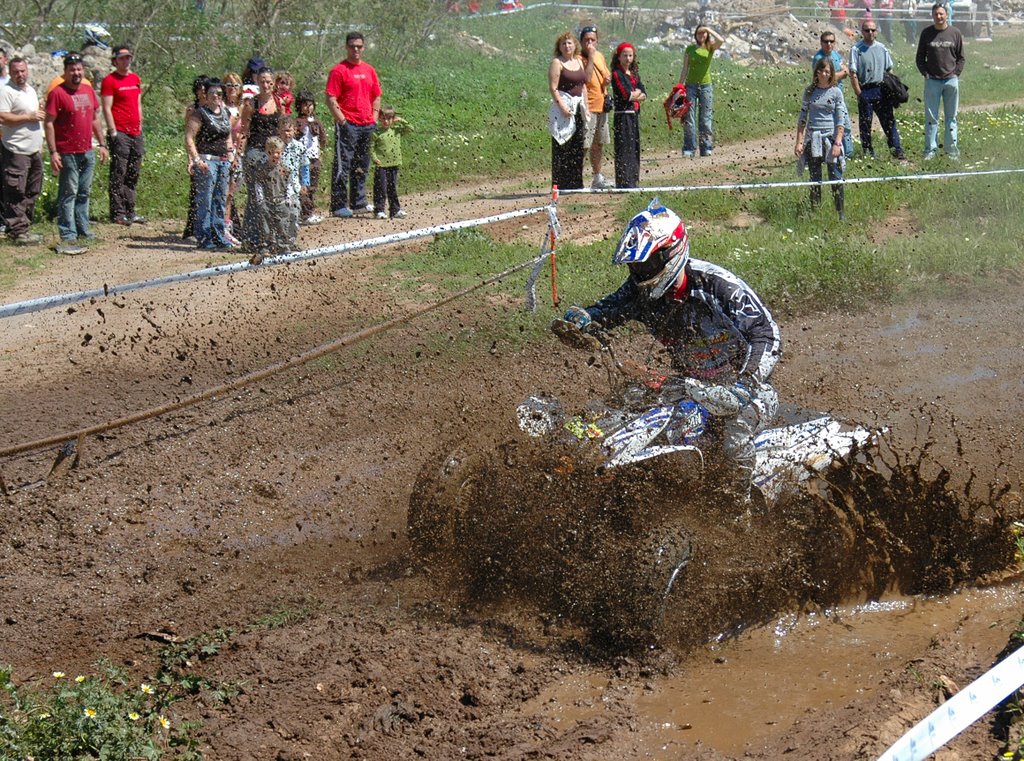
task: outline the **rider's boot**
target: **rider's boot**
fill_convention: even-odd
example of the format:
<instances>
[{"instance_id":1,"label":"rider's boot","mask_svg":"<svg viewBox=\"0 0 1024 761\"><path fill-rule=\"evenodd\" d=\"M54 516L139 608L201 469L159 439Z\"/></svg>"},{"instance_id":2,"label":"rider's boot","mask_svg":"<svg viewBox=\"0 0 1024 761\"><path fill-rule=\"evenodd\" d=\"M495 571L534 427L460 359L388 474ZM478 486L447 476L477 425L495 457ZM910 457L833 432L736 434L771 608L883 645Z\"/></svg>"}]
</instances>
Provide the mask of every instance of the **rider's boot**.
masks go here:
<instances>
[{"instance_id":1,"label":"rider's boot","mask_svg":"<svg viewBox=\"0 0 1024 761\"><path fill-rule=\"evenodd\" d=\"M810 202L812 208L816 208L820 205L821 199L821 186L810 186Z\"/></svg>"},{"instance_id":2,"label":"rider's boot","mask_svg":"<svg viewBox=\"0 0 1024 761\"><path fill-rule=\"evenodd\" d=\"M844 188L840 185L832 185L832 190L834 205L840 220L845 221L844 200Z\"/></svg>"}]
</instances>

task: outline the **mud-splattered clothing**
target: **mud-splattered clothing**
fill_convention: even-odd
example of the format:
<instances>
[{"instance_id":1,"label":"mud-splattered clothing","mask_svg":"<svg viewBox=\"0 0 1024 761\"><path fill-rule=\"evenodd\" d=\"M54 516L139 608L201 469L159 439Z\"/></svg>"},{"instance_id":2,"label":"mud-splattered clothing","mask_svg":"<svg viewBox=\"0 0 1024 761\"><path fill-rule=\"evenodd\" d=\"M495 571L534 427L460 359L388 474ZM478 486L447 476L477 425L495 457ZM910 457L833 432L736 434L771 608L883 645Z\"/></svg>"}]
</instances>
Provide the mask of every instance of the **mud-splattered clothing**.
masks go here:
<instances>
[{"instance_id":1,"label":"mud-splattered clothing","mask_svg":"<svg viewBox=\"0 0 1024 761\"><path fill-rule=\"evenodd\" d=\"M642 322L660 342L671 348L673 364L678 370L694 377L707 378L731 374L735 377L749 377L759 382L767 381L781 353L781 339L778 325L755 292L742 280L724 268L699 259L691 259L686 268L687 284L681 299L671 292L655 302L643 296L631 277L616 291L586 309L592 318L609 328L633 319Z\"/></svg>"}]
</instances>

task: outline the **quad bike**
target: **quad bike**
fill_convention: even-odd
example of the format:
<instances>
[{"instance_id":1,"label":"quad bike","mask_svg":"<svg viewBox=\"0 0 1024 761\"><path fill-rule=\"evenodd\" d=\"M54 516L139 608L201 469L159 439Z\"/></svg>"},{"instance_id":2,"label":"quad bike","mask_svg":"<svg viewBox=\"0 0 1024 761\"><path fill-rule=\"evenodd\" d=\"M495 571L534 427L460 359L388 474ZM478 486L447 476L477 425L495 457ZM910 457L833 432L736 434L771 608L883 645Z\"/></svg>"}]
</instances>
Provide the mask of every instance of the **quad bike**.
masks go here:
<instances>
[{"instance_id":1,"label":"quad bike","mask_svg":"<svg viewBox=\"0 0 1024 761\"><path fill-rule=\"evenodd\" d=\"M551 329L564 344L601 354L609 374L612 394L570 414L557 399L544 395L529 396L516 408L517 438L473 444L465 441L443 451L419 473L410 503L408 526L412 546L428 572L478 599L526 599L557 617L570 620L616 646L646 644L664 619L671 594L690 595L706 573L709 561L698 553L699 546L721 545L723 533L741 531L731 523L743 511L716 492L713 479L702 480L722 459L716 431L717 421L736 412L745 401L735 387L632 371L617 360L609 335L598 331L584 333L570 323L556 320ZM807 415L757 434L752 491L766 516L787 491L811 487L814 478L873 441L879 432L845 424L828 415ZM687 580L687 568L693 559L701 560L694 579Z\"/></svg>"},{"instance_id":2,"label":"quad bike","mask_svg":"<svg viewBox=\"0 0 1024 761\"><path fill-rule=\"evenodd\" d=\"M705 450L712 442L715 419L737 414L746 400L738 387L712 384L693 378L675 378L649 373L637 380L637 370L629 371L616 357L608 334L597 329L583 332L571 323L556 319L551 329L565 345L608 354L609 374L615 402L595 402L590 409L574 415L567 414L558 401L545 395L531 396L516 408L519 429L532 437L554 435L565 444L598 447L600 459L598 472L681 452L690 452L705 466ZM796 488L850 454L853 449L871 442L879 432L845 424L829 415L800 415L795 421L762 431L754 439L756 457L751 484L763 497L766 504L773 504L784 490Z\"/></svg>"}]
</instances>

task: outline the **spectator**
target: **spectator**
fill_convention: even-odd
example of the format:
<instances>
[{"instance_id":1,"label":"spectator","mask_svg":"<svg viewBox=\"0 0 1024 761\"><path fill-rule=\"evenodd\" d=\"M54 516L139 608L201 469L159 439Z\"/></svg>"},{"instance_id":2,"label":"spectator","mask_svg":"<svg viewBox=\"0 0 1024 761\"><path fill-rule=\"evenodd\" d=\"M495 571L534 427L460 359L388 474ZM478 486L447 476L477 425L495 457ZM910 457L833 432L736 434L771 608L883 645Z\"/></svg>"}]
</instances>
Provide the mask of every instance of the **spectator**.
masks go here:
<instances>
[{"instance_id":1,"label":"spectator","mask_svg":"<svg viewBox=\"0 0 1024 761\"><path fill-rule=\"evenodd\" d=\"M238 149L243 154L243 170L248 196L243 222L242 241L254 251L258 252L267 246L259 239L266 227L261 221L264 211L261 193L261 185L256 174L257 169L264 166L266 162L265 146L268 139L277 135L280 112L274 92L274 73L266 67L257 73L259 92L256 97L243 101Z\"/></svg>"},{"instance_id":2,"label":"spectator","mask_svg":"<svg viewBox=\"0 0 1024 761\"><path fill-rule=\"evenodd\" d=\"M240 153L237 149L241 126L242 84L241 76L234 72L226 72L222 79L222 86L224 90L224 101L230 115L232 132L232 143L236 149L229 176L228 193L225 208L225 238L231 243L236 245L240 242L234 237L234 229L242 227L235 203L235 192L242 182L242 162Z\"/></svg>"},{"instance_id":3,"label":"spectator","mask_svg":"<svg viewBox=\"0 0 1024 761\"><path fill-rule=\"evenodd\" d=\"M394 108L390 106L384 106L381 110L379 123L371 143L371 157L375 168L374 173L373 195L377 218L386 219L385 206L390 205L390 218L401 218L405 216L398 197L398 176L402 164L401 137L411 131L411 126L397 115Z\"/></svg>"},{"instance_id":4,"label":"spectator","mask_svg":"<svg viewBox=\"0 0 1024 761\"><path fill-rule=\"evenodd\" d=\"M259 236L259 246L249 262L255 265L261 264L267 255L289 253L294 240L291 230L292 217L288 198L290 181L288 168L282 162L284 143L278 136L270 136L265 141L265 149L252 170L258 201L258 220L261 230Z\"/></svg>"},{"instance_id":5,"label":"spectator","mask_svg":"<svg viewBox=\"0 0 1024 761\"><path fill-rule=\"evenodd\" d=\"M287 218L285 228L288 239L288 250L292 249L297 238L302 198L307 194L310 181L310 172L308 156L302 142L296 138L296 121L292 116L282 115L279 121L279 138L283 143L282 163L289 171L289 184L286 196Z\"/></svg>"},{"instance_id":6,"label":"spectator","mask_svg":"<svg viewBox=\"0 0 1024 761\"><path fill-rule=\"evenodd\" d=\"M918 5L917 0L905 0L904 8L904 23L905 39L908 44L916 44L918 41L918 36L916 15Z\"/></svg>"},{"instance_id":7,"label":"spectator","mask_svg":"<svg viewBox=\"0 0 1024 761\"><path fill-rule=\"evenodd\" d=\"M957 117L959 98L959 76L963 70L965 62L962 36L959 30L949 25L946 6L936 2L931 8L933 23L921 32L916 55L916 66L924 77L925 133L924 159L933 159L937 150L938 112L941 99L943 107L944 136L943 145L946 155L953 160L959 160Z\"/></svg>"},{"instance_id":8,"label":"spectator","mask_svg":"<svg viewBox=\"0 0 1024 761\"><path fill-rule=\"evenodd\" d=\"M715 52L723 45L724 39L708 26L698 25L694 32L695 43L686 48L683 65L678 82L686 84L687 98L692 104L684 123L684 136L683 153L684 157L693 157L698 147L695 133L699 130L699 150L701 156L710 156L713 150L713 90L710 72L711 63Z\"/></svg>"},{"instance_id":9,"label":"spectator","mask_svg":"<svg viewBox=\"0 0 1024 761\"><path fill-rule=\"evenodd\" d=\"M862 28L865 23L870 23L874 24L875 20L872 11L872 0L853 0L852 6L856 8L859 12L855 14L855 23L859 23Z\"/></svg>"},{"instance_id":10,"label":"spectator","mask_svg":"<svg viewBox=\"0 0 1024 761\"><path fill-rule=\"evenodd\" d=\"M603 150L611 141L608 123L608 114L605 108L606 99L609 95L608 89L611 82L611 73L603 55L597 48L598 32L596 26L585 26L580 33L580 43L584 59L594 58L594 73L586 84L588 116L584 138L584 152L588 151L593 174L591 188L597 190L614 186L602 175Z\"/></svg>"},{"instance_id":11,"label":"spectator","mask_svg":"<svg viewBox=\"0 0 1024 761\"><path fill-rule=\"evenodd\" d=\"M185 142L189 160L188 169L193 181L197 206L195 228L197 247L201 249L229 248L234 247L225 234L224 222L230 169L234 156L230 113L224 103L224 90L219 80L211 80L206 87L206 102L191 112L186 131Z\"/></svg>"},{"instance_id":12,"label":"spectator","mask_svg":"<svg viewBox=\"0 0 1024 761\"><path fill-rule=\"evenodd\" d=\"M897 160L905 160L892 104L881 96L881 83L885 72L890 71L893 65L891 55L882 43L876 41L877 27L873 21L866 21L862 27L862 40L853 47L850 56L850 73L853 87L858 99L858 111L859 129L863 155L875 158L871 134L873 115L877 114L889 148Z\"/></svg>"},{"instance_id":13,"label":"spectator","mask_svg":"<svg viewBox=\"0 0 1024 761\"><path fill-rule=\"evenodd\" d=\"M295 98L293 94L294 86L294 79L287 71L277 72L275 80L275 95L283 115L291 115Z\"/></svg>"},{"instance_id":14,"label":"spectator","mask_svg":"<svg viewBox=\"0 0 1024 761\"><path fill-rule=\"evenodd\" d=\"M37 93L29 83L29 67L25 58L15 57L9 63L9 82L0 86L0 125L2 132L0 139L0 167L2 171L2 194L0 198L0 219L10 240L21 245L39 244L43 237L30 231L36 200L41 190L43 174L41 153L45 113L40 107Z\"/></svg>"},{"instance_id":15,"label":"spectator","mask_svg":"<svg viewBox=\"0 0 1024 761\"><path fill-rule=\"evenodd\" d=\"M576 41L571 32L565 32L557 38L553 57L549 67L549 89L552 99L552 104L549 110L549 129L552 135L552 184L562 189L578 189L583 187L584 140L587 117L587 107L585 102L586 84L593 76L595 59L588 54L587 62L578 54Z\"/></svg>"},{"instance_id":16,"label":"spectator","mask_svg":"<svg viewBox=\"0 0 1024 761\"><path fill-rule=\"evenodd\" d=\"M105 77L101 84L101 96L104 118L107 129L107 142L110 149L110 167L108 184L110 216L112 222L126 226L145 223L146 219L136 213L136 192L144 151L142 129L141 81L138 75L131 71L133 56L131 49L126 45L113 47L111 60L116 70Z\"/></svg>"},{"instance_id":17,"label":"spectator","mask_svg":"<svg viewBox=\"0 0 1024 761\"><path fill-rule=\"evenodd\" d=\"M185 241L195 242L197 237L196 230L197 202L195 176L191 175L190 182L187 213L185 227L182 237ZM184 113L185 131L187 132L189 123L193 112L206 103L206 88L211 80L207 75L200 75L194 79L192 87L193 95L193 102L186 108Z\"/></svg>"},{"instance_id":18,"label":"spectator","mask_svg":"<svg viewBox=\"0 0 1024 761\"><path fill-rule=\"evenodd\" d=\"M62 243L57 249L59 253L74 254L83 253L86 249L76 243L77 239L91 240L95 237L89 228L89 196L95 164L95 154L91 146L94 136L99 146L100 161L106 162L108 155L100 114L100 104L92 87L84 83L84 64L78 53L70 53L64 57L64 83L52 90L47 99L45 129L52 170L59 178L57 205L57 224Z\"/></svg>"},{"instance_id":19,"label":"spectator","mask_svg":"<svg viewBox=\"0 0 1024 761\"><path fill-rule=\"evenodd\" d=\"M631 188L639 186L640 164L640 142L639 119L640 105L646 98L645 88L640 79L635 47L627 42L623 42L617 48L612 60L612 87L614 118L615 182L616 188Z\"/></svg>"},{"instance_id":20,"label":"spectator","mask_svg":"<svg viewBox=\"0 0 1024 761\"><path fill-rule=\"evenodd\" d=\"M374 211L367 203L365 185L370 163L370 144L380 108L382 93L376 70L362 59L365 43L362 33L350 32L346 37L347 56L330 71L326 87L327 104L335 121L335 149L331 188L331 209L334 217L349 218L355 213Z\"/></svg>"},{"instance_id":21,"label":"spectator","mask_svg":"<svg viewBox=\"0 0 1024 761\"><path fill-rule=\"evenodd\" d=\"M977 41L992 41L993 29L993 9L992 0L978 0L977 9Z\"/></svg>"},{"instance_id":22,"label":"spectator","mask_svg":"<svg viewBox=\"0 0 1024 761\"><path fill-rule=\"evenodd\" d=\"M847 0L828 0L827 4L830 10L830 15L831 23L837 28L842 29L846 29L846 8L849 6Z\"/></svg>"},{"instance_id":23,"label":"spectator","mask_svg":"<svg viewBox=\"0 0 1024 761\"><path fill-rule=\"evenodd\" d=\"M877 22L882 36L886 44L891 46L893 44L892 33L894 4L894 0L878 0L877 9Z\"/></svg>"},{"instance_id":24,"label":"spectator","mask_svg":"<svg viewBox=\"0 0 1024 761\"><path fill-rule=\"evenodd\" d=\"M845 102L841 90L836 86L837 80L833 60L829 57L818 58L814 70L812 84L805 89L797 124L795 153L801 163L808 166L811 180L818 183L822 182L822 163L827 164L829 181L842 180L844 160L842 141L845 125L848 121ZM841 220L845 219L844 208L844 189L842 185L831 185L835 208ZM811 207L816 208L821 202L821 184L810 187Z\"/></svg>"},{"instance_id":25,"label":"spectator","mask_svg":"<svg viewBox=\"0 0 1024 761\"><path fill-rule=\"evenodd\" d=\"M307 194L301 198L300 225L314 225L320 223L323 218L316 213L315 195L319 187L321 168L321 157L326 141L326 131L316 115L314 95L307 91L303 91L298 94L296 101L299 115L297 122L298 139L303 143L309 162L310 181Z\"/></svg>"},{"instance_id":26,"label":"spectator","mask_svg":"<svg viewBox=\"0 0 1024 761\"><path fill-rule=\"evenodd\" d=\"M833 29L820 33L821 47L812 58L812 80L817 62L826 56L831 59L836 77L836 85L842 94L843 88L843 80L849 76L849 71L842 56L836 49L836 35ZM849 158L853 155L852 132L852 124L847 110L842 139L842 145L845 157Z\"/></svg>"},{"instance_id":27,"label":"spectator","mask_svg":"<svg viewBox=\"0 0 1024 761\"><path fill-rule=\"evenodd\" d=\"M261 70L269 68L264 59L258 56L254 56L248 60L242 74L242 81L243 85L241 97L243 101L251 98L255 98L259 93L258 74Z\"/></svg>"},{"instance_id":28,"label":"spectator","mask_svg":"<svg viewBox=\"0 0 1024 761\"><path fill-rule=\"evenodd\" d=\"M0 47L0 90L10 81L10 77L8 67L8 58L6 50ZM7 229L3 222L2 209L0 209L0 234L6 233ZM0 155L0 175L2 175L4 170L2 155Z\"/></svg>"}]
</instances>

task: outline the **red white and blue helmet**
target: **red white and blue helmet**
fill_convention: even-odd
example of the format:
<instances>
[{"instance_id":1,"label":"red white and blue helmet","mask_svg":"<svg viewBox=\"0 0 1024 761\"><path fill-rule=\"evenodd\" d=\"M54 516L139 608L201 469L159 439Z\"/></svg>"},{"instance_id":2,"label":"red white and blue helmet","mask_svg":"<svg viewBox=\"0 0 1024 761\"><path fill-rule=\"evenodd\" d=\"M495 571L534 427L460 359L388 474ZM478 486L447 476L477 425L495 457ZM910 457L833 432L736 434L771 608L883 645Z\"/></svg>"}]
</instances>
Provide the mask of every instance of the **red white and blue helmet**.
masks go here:
<instances>
[{"instance_id":1,"label":"red white and blue helmet","mask_svg":"<svg viewBox=\"0 0 1024 761\"><path fill-rule=\"evenodd\" d=\"M626 264L636 285L652 300L659 299L675 285L689 260L689 243L685 225L676 213L662 205L656 196L644 211L633 217L627 225L612 257L613 264Z\"/></svg>"}]
</instances>

